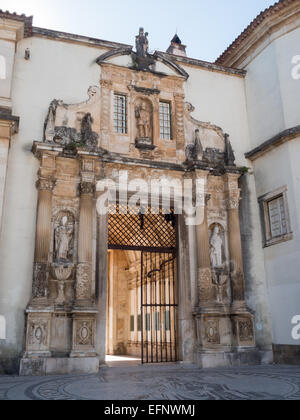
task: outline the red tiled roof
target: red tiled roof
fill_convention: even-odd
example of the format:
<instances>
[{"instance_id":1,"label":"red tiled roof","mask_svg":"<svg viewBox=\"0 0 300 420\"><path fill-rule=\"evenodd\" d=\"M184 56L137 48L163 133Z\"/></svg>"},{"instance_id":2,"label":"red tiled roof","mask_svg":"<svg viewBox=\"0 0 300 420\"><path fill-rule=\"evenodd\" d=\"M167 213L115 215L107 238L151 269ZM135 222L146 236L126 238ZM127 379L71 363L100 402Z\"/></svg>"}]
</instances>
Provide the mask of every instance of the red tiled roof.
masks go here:
<instances>
[{"instance_id":1,"label":"red tiled roof","mask_svg":"<svg viewBox=\"0 0 300 420\"><path fill-rule=\"evenodd\" d=\"M215 62L215 64L224 65L237 48L241 45L243 41L247 39L264 20L282 10L293 3L299 3L299 0L280 0L259 14L241 34L227 49Z\"/></svg>"},{"instance_id":2,"label":"red tiled roof","mask_svg":"<svg viewBox=\"0 0 300 420\"><path fill-rule=\"evenodd\" d=\"M11 13L8 11L4 11L0 9L0 18L4 18L19 21L24 22L24 37L30 37L32 34L32 30L33 16L28 17L24 15L26 14L19 15L16 13Z\"/></svg>"}]
</instances>

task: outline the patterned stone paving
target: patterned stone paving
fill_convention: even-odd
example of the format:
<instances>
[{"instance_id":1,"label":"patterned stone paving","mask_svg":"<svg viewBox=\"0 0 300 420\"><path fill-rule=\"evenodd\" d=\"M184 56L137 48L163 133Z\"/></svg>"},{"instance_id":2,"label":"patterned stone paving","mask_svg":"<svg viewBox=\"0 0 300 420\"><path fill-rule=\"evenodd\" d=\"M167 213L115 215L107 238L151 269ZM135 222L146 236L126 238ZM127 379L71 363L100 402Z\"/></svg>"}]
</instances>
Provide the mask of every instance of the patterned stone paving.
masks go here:
<instances>
[{"instance_id":1,"label":"patterned stone paving","mask_svg":"<svg viewBox=\"0 0 300 420\"><path fill-rule=\"evenodd\" d=\"M26 378L18 377L0 377L0 400L172 400L300 400L300 367L280 366L268 366L225 369L203 370L191 365L162 365L160 366L142 366L103 368L98 375L77 375L39 378L35 377Z\"/></svg>"}]
</instances>

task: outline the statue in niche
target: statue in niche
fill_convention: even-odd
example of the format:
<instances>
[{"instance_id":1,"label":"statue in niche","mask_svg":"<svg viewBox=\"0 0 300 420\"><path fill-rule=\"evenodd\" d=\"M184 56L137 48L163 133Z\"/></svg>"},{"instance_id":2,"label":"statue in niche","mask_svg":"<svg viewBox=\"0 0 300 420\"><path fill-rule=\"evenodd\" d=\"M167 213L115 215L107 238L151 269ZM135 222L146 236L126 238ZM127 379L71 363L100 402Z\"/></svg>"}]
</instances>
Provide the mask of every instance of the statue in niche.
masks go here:
<instances>
[{"instance_id":1,"label":"statue in niche","mask_svg":"<svg viewBox=\"0 0 300 420\"><path fill-rule=\"evenodd\" d=\"M150 112L147 110L147 106L145 102L142 102L142 104L136 108L136 113L137 125L139 134L139 138L150 138L151 120Z\"/></svg>"},{"instance_id":2,"label":"statue in niche","mask_svg":"<svg viewBox=\"0 0 300 420\"><path fill-rule=\"evenodd\" d=\"M56 257L58 261L69 261L69 256L71 249L71 244L73 237L74 233L74 229L73 225L74 224L70 225L69 220L67 216L63 216L61 220L61 224L56 228L55 233L55 245Z\"/></svg>"},{"instance_id":3,"label":"statue in niche","mask_svg":"<svg viewBox=\"0 0 300 420\"><path fill-rule=\"evenodd\" d=\"M148 54L149 43L148 38L148 32L144 33L144 28L140 28L138 37L137 35L136 38L136 48L137 56L146 58Z\"/></svg>"},{"instance_id":4,"label":"statue in niche","mask_svg":"<svg viewBox=\"0 0 300 420\"><path fill-rule=\"evenodd\" d=\"M214 228L211 238L210 243L210 251L212 267L215 268L221 268L223 265L223 242L222 233L220 228L217 224Z\"/></svg>"}]
</instances>

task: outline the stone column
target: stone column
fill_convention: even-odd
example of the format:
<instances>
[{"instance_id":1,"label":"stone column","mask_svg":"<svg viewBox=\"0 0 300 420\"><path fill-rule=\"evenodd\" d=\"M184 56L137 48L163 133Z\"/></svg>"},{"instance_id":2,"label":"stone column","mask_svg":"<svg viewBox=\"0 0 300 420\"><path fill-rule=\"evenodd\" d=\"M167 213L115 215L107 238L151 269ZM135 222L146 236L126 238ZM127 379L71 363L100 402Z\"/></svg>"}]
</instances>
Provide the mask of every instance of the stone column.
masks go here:
<instances>
[{"instance_id":1,"label":"stone column","mask_svg":"<svg viewBox=\"0 0 300 420\"><path fill-rule=\"evenodd\" d=\"M52 234L51 229L52 203L52 192L54 184L52 178L43 178L41 176L37 183L37 187L39 191L38 195L37 218L35 248L34 277L33 275L33 289L32 294L33 300L38 299L47 299L48 291L48 266L51 238Z\"/></svg>"},{"instance_id":2,"label":"stone column","mask_svg":"<svg viewBox=\"0 0 300 420\"><path fill-rule=\"evenodd\" d=\"M214 295L214 289L212 281L210 254L209 232L207 218L207 206L210 196L206 193L207 185L208 171L197 171L197 176L198 182L200 179L203 190L198 192L197 217L196 233L197 247L198 275L198 285L199 307L202 308L207 307L213 301Z\"/></svg>"},{"instance_id":3,"label":"stone column","mask_svg":"<svg viewBox=\"0 0 300 420\"><path fill-rule=\"evenodd\" d=\"M244 278L243 265L242 248L240 228L239 213L240 190L238 186L238 181L240 177L240 174L226 174L227 194L228 229L228 234L230 258L231 283L232 293L233 307L239 309L246 309L245 300L245 295Z\"/></svg>"},{"instance_id":4,"label":"stone column","mask_svg":"<svg viewBox=\"0 0 300 420\"><path fill-rule=\"evenodd\" d=\"M82 156L81 165L81 182L79 186L80 190L80 212L79 223L78 246L78 261L76 275L76 296L75 305L73 311L73 338L71 358L95 358L96 354L96 316L98 311L95 306L95 293L93 279L93 233L95 209L94 210L95 202L94 203L95 188L94 159L86 159Z\"/></svg>"},{"instance_id":5,"label":"stone column","mask_svg":"<svg viewBox=\"0 0 300 420\"><path fill-rule=\"evenodd\" d=\"M81 195L80 200L80 215L79 226L78 249L78 260L76 284L76 303L82 306L91 305L92 297L93 293L92 288L92 270L93 248L93 225L94 203L94 195L95 189L94 182L85 182L85 181L80 184L80 191Z\"/></svg>"},{"instance_id":6,"label":"stone column","mask_svg":"<svg viewBox=\"0 0 300 420\"><path fill-rule=\"evenodd\" d=\"M245 298L245 286L243 266L242 247L240 227L239 214L240 190L238 186L238 181L241 174L226 174L227 190L227 201L228 223L228 234L230 258L230 271L232 295L232 303L231 316L233 339L233 345L237 348L253 348L255 344L254 317L247 308Z\"/></svg>"}]
</instances>

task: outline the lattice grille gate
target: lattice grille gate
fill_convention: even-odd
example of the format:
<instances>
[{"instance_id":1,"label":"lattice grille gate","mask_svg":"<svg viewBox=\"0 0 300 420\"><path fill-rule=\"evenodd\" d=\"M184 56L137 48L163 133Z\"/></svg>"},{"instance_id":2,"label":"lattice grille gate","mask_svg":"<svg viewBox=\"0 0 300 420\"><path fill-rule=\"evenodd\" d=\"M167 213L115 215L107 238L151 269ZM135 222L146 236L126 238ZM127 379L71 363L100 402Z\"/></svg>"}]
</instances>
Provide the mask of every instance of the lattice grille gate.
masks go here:
<instances>
[{"instance_id":1,"label":"lattice grille gate","mask_svg":"<svg viewBox=\"0 0 300 420\"><path fill-rule=\"evenodd\" d=\"M130 250L141 251L140 282L140 309L139 316L140 320L141 352L142 364L175 362L178 360L177 347L177 311L178 307L177 300L176 271L176 219L172 209L170 214L164 214L163 209L157 209L156 215L148 209L146 215L141 215L136 209L121 205L117 205L110 208L109 219L109 249Z\"/></svg>"}]
</instances>

